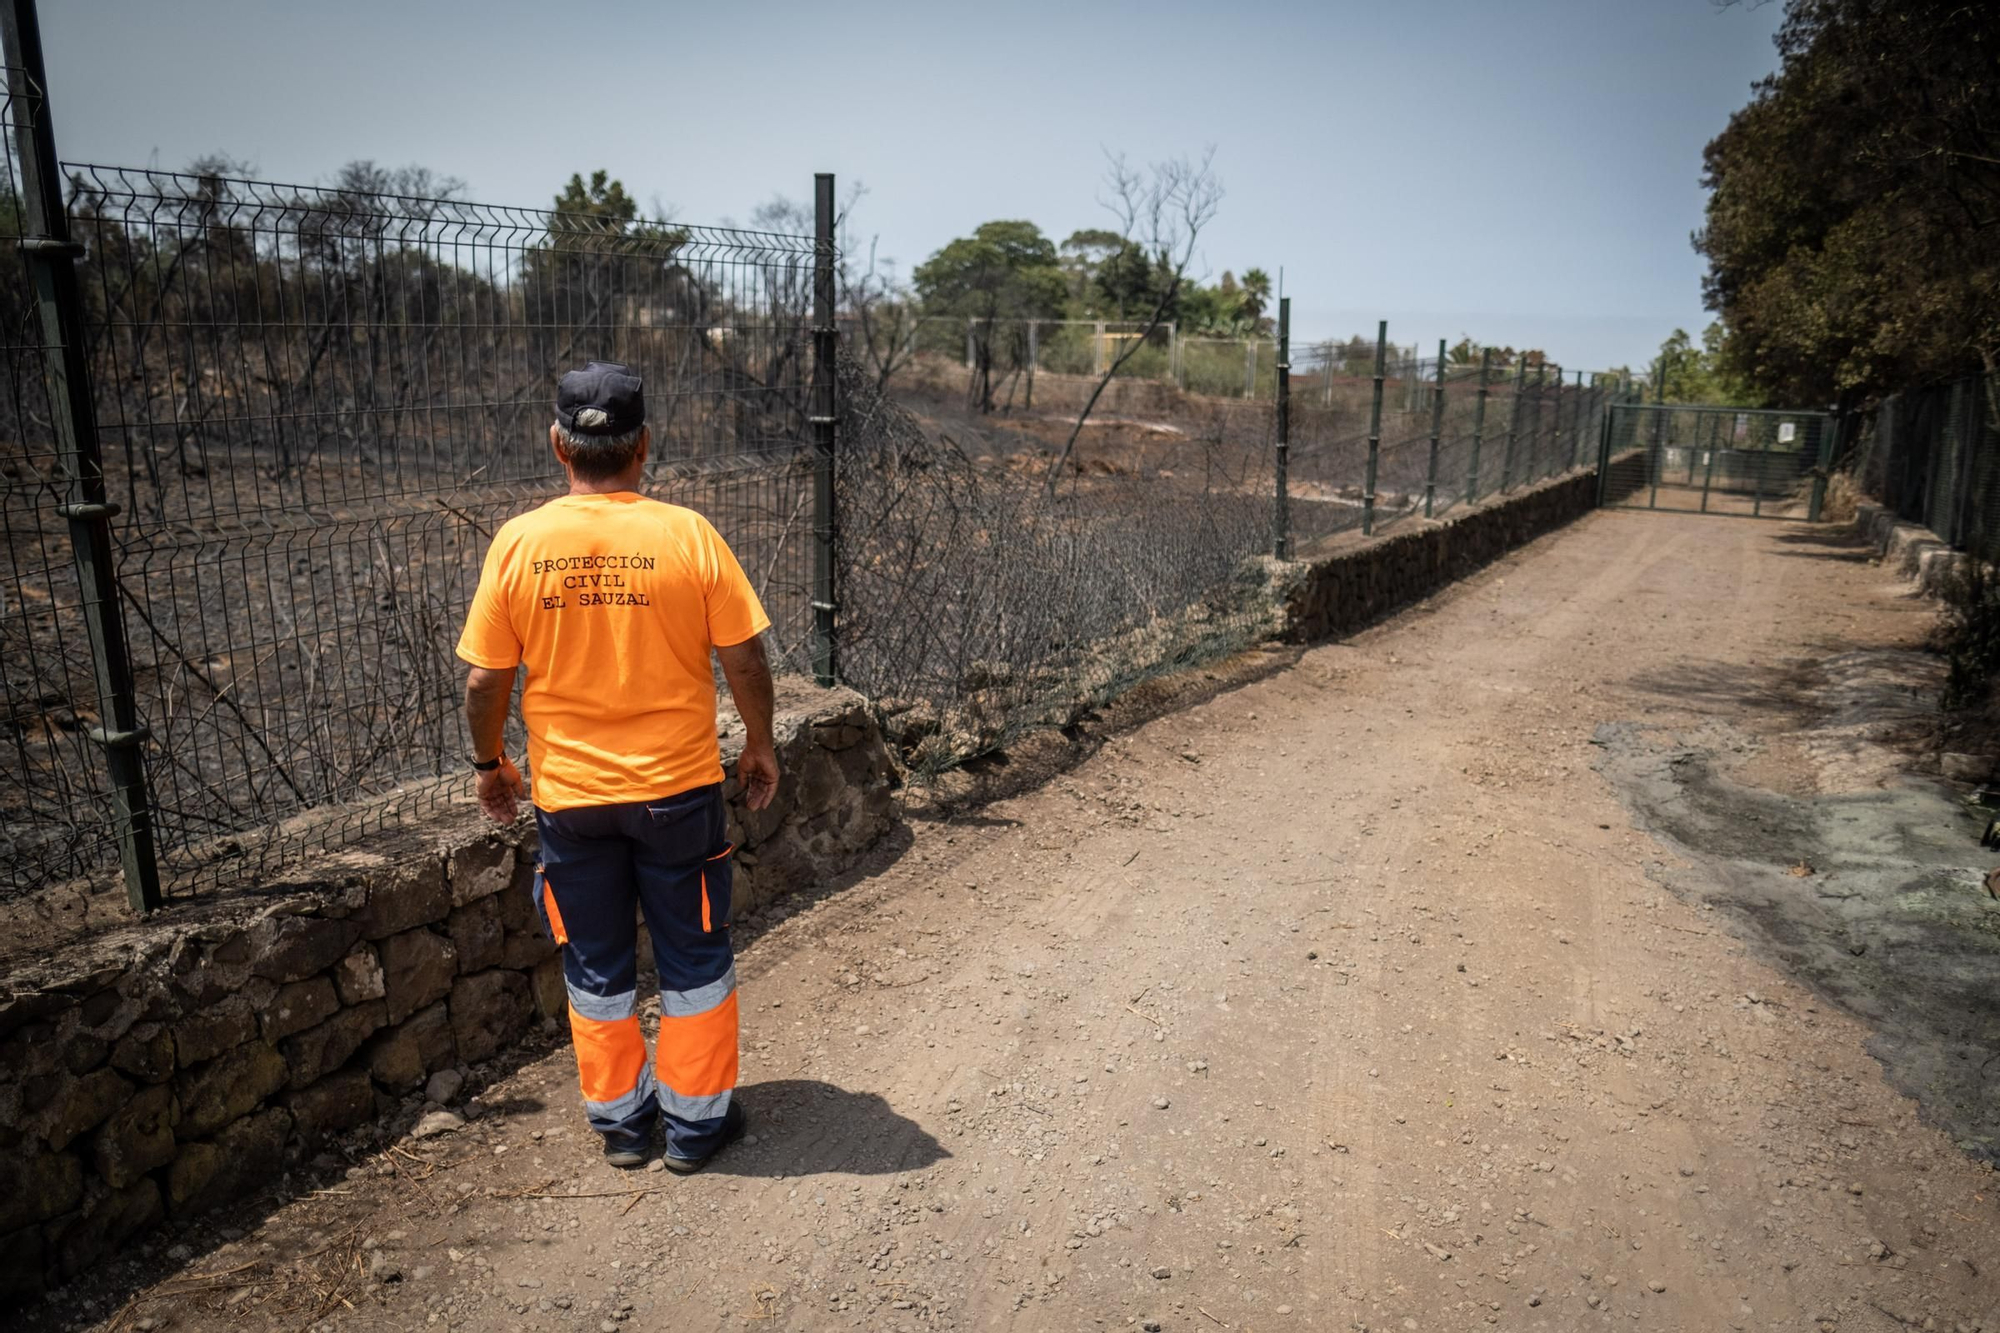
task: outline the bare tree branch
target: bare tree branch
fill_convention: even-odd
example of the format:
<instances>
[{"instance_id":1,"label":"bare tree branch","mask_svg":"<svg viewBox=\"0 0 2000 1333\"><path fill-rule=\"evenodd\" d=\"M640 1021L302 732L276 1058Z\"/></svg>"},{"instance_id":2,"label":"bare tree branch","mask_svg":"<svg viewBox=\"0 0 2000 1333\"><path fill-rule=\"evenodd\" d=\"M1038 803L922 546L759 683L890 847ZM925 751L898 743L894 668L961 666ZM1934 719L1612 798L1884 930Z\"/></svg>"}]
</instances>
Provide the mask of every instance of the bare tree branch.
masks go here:
<instances>
[{"instance_id":1,"label":"bare tree branch","mask_svg":"<svg viewBox=\"0 0 2000 1333\"><path fill-rule=\"evenodd\" d=\"M1218 212L1225 190L1211 167L1216 150L1211 145L1198 161L1183 157L1152 164L1147 170L1132 169L1123 154L1109 153L1105 182L1109 195L1099 201L1118 218L1122 239L1145 249L1149 258L1165 267L1169 273L1139 331L1099 377L1076 420L1064 446L1050 467L1046 481L1047 492L1052 498L1083 429L1104 390L1174 310L1196 253L1200 235Z\"/></svg>"}]
</instances>

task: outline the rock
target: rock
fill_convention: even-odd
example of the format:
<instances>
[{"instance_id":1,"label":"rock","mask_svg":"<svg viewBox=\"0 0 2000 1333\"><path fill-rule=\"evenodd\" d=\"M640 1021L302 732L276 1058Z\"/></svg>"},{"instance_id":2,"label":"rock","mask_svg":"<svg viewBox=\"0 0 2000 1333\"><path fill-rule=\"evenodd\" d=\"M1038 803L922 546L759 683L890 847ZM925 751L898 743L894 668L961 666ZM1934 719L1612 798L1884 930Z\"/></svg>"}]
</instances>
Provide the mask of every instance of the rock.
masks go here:
<instances>
[{"instance_id":1,"label":"rock","mask_svg":"<svg viewBox=\"0 0 2000 1333\"><path fill-rule=\"evenodd\" d=\"M287 1087L300 1089L317 1082L327 1074L345 1064L369 1037L386 1023L386 1006L383 1000L372 1000L339 1011L318 1025L284 1040L280 1046L287 1069Z\"/></svg>"},{"instance_id":2,"label":"rock","mask_svg":"<svg viewBox=\"0 0 2000 1333\"><path fill-rule=\"evenodd\" d=\"M368 1122L375 1114L374 1090L365 1069L340 1069L307 1087L288 1092L282 1101L293 1117L294 1132L303 1140L314 1143L328 1135Z\"/></svg>"},{"instance_id":3,"label":"rock","mask_svg":"<svg viewBox=\"0 0 2000 1333\"><path fill-rule=\"evenodd\" d=\"M568 1008L567 988L562 959L559 955L553 955L536 964L530 977L530 988L536 1012L546 1018L566 1020Z\"/></svg>"},{"instance_id":4,"label":"rock","mask_svg":"<svg viewBox=\"0 0 2000 1333\"><path fill-rule=\"evenodd\" d=\"M525 971L556 952L557 945L544 930L532 899L532 866L525 866L521 884L496 897L505 934L499 966ZM646 932L641 932L641 948L647 938Z\"/></svg>"},{"instance_id":5,"label":"rock","mask_svg":"<svg viewBox=\"0 0 2000 1333\"><path fill-rule=\"evenodd\" d=\"M1171 1278L1172 1274L1172 1269L1168 1266L1162 1265L1154 1267L1151 1271L1151 1274L1155 1279L1164 1280Z\"/></svg>"},{"instance_id":6,"label":"rock","mask_svg":"<svg viewBox=\"0 0 2000 1333\"><path fill-rule=\"evenodd\" d=\"M43 1239L40 1228L32 1226L10 1235L0 1236L0 1308L17 1308L40 1296L45 1288Z\"/></svg>"},{"instance_id":7,"label":"rock","mask_svg":"<svg viewBox=\"0 0 2000 1333\"><path fill-rule=\"evenodd\" d=\"M1162 1095L1157 1095L1152 1098L1151 1105L1156 1109L1164 1110L1170 1106L1170 1102L1168 1098Z\"/></svg>"},{"instance_id":8,"label":"rock","mask_svg":"<svg viewBox=\"0 0 2000 1333\"><path fill-rule=\"evenodd\" d=\"M292 1125L289 1111L274 1107L232 1123L212 1142L184 1144L167 1175L167 1207L174 1217L189 1217L252 1192L270 1182L282 1168L284 1146Z\"/></svg>"},{"instance_id":9,"label":"rock","mask_svg":"<svg viewBox=\"0 0 2000 1333\"><path fill-rule=\"evenodd\" d=\"M1992 777L1995 765L1992 757L1979 755L1959 753L1943 753L1940 757L1940 772L1949 781L1971 784L1984 783Z\"/></svg>"},{"instance_id":10,"label":"rock","mask_svg":"<svg viewBox=\"0 0 2000 1333\"><path fill-rule=\"evenodd\" d=\"M17 1230L21 1227L49 1219L76 1208L82 1197L82 1164L75 1155L64 1153L24 1152L17 1150L0 1155L0 1234Z\"/></svg>"},{"instance_id":11,"label":"rock","mask_svg":"<svg viewBox=\"0 0 2000 1333\"><path fill-rule=\"evenodd\" d=\"M231 994L199 1011L184 1018L174 1028L173 1041L179 1066L187 1068L204 1063L229 1050L252 1040L257 1036L256 1016L247 997L240 994Z\"/></svg>"},{"instance_id":12,"label":"rock","mask_svg":"<svg viewBox=\"0 0 2000 1333\"><path fill-rule=\"evenodd\" d=\"M463 1127L465 1123L463 1117L449 1110L437 1110L429 1113L420 1118L410 1132L412 1137L421 1139L455 1131Z\"/></svg>"},{"instance_id":13,"label":"rock","mask_svg":"<svg viewBox=\"0 0 2000 1333\"><path fill-rule=\"evenodd\" d=\"M419 926L381 940L379 947L384 976L388 1023L395 1024L448 993L457 970L455 950L449 940Z\"/></svg>"},{"instance_id":14,"label":"rock","mask_svg":"<svg viewBox=\"0 0 2000 1333\"><path fill-rule=\"evenodd\" d=\"M420 1086L431 1071L455 1063L456 1045L446 1004L439 1002L414 1015L399 1026L378 1034L368 1043L366 1055L369 1070L376 1081L394 1091L406 1091Z\"/></svg>"},{"instance_id":15,"label":"rock","mask_svg":"<svg viewBox=\"0 0 2000 1333\"><path fill-rule=\"evenodd\" d=\"M1666 1290L1665 1282L1655 1279L1648 1282L1648 1289L1656 1294L1664 1293Z\"/></svg>"},{"instance_id":16,"label":"rock","mask_svg":"<svg viewBox=\"0 0 2000 1333\"><path fill-rule=\"evenodd\" d=\"M451 1022L459 1056L467 1064L487 1059L517 1038L533 1019L533 1006L526 979L516 971L498 969L460 978L451 988L450 1008Z\"/></svg>"},{"instance_id":17,"label":"rock","mask_svg":"<svg viewBox=\"0 0 2000 1333\"><path fill-rule=\"evenodd\" d=\"M341 959L334 972L334 981L342 1004L351 1005L385 997L384 977L378 954L373 946L363 943Z\"/></svg>"},{"instance_id":18,"label":"rock","mask_svg":"<svg viewBox=\"0 0 2000 1333\"><path fill-rule=\"evenodd\" d=\"M98 1173L112 1190L123 1190L145 1174L172 1161L176 1150L175 1127L180 1109L169 1086L163 1084L146 1087L112 1115L96 1136L93 1153Z\"/></svg>"},{"instance_id":19,"label":"rock","mask_svg":"<svg viewBox=\"0 0 2000 1333\"><path fill-rule=\"evenodd\" d=\"M273 1043L321 1022L341 1007L331 980L323 976L315 976L282 985L258 1015L264 1040Z\"/></svg>"},{"instance_id":20,"label":"rock","mask_svg":"<svg viewBox=\"0 0 2000 1333\"><path fill-rule=\"evenodd\" d=\"M299 981L325 971L341 958L360 932L352 921L295 915L272 915L256 922L246 933L252 950L251 968L254 975L281 983Z\"/></svg>"},{"instance_id":21,"label":"rock","mask_svg":"<svg viewBox=\"0 0 2000 1333\"><path fill-rule=\"evenodd\" d=\"M79 1135L103 1122L129 1098L132 1085L114 1070L107 1067L98 1069L68 1082L51 1102L35 1128L53 1151L62 1151Z\"/></svg>"},{"instance_id":22,"label":"rock","mask_svg":"<svg viewBox=\"0 0 2000 1333\"><path fill-rule=\"evenodd\" d=\"M364 939L374 941L443 919L452 905L441 857L425 854L371 885L366 904L351 918Z\"/></svg>"},{"instance_id":23,"label":"rock","mask_svg":"<svg viewBox=\"0 0 2000 1333\"><path fill-rule=\"evenodd\" d=\"M165 1214L157 1183L150 1179L140 1179L121 1190L101 1189L87 1202L82 1213L57 1229L51 1228L50 1246L58 1269L66 1279L75 1276L115 1250L127 1238L158 1223Z\"/></svg>"},{"instance_id":24,"label":"rock","mask_svg":"<svg viewBox=\"0 0 2000 1333\"><path fill-rule=\"evenodd\" d=\"M447 919L447 928L457 953L457 965L460 973L474 973L498 964L504 951L504 932L498 899L486 895L453 910Z\"/></svg>"},{"instance_id":25,"label":"rock","mask_svg":"<svg viewBox=\"0 0 2000 1333\"><path fill-rule=\"evenodd\" d=\"M516 847L501 836L490 836L450 852L446 869L451 903L455 908L498 893L513 883L517 860Z\"/></svg>"},{"instance_id":26,"label":"rock","mask_svg":"<svg viewBox=\"0 0 2000 1333\"><path fill-rule=\"evenodd\" d=\"M427 1082L425 1092L426 1099L442 1106L450 1104L457 1099L463 1087L464 1077L456 1069L443 1069L433 1074Z\"/></svg>"},{"instance_id":27,"label":"rock","mask_svg":"<svg viewBox=\"0 0 2000 1333\"><path fill-rule=\"evenodd\" d=\"M400 1266L384 1251L378 1249L371 1254L368 1263L368 1275L371 1280L380 1283L388 1283L400 1280L401 1276Z\"/></svg>"},{"instance_id":28,"label":"rock","mask_svg":"<svg viewBox=\"0 0 2000 1333\"><path fill-rule=\"evenodd\" d=\"M181 1075L174 1086L182 1112L176 1135L183 1140L204 1138L245 1115L287 1083L287 1060L271 1047L253 1041L193 1072Z\"/></svg>"},{"instance_id":29,"label":"rock","mask_svg":"<svg viewBox=\"0 0 2000 1333\"><path fill-rule=\"evenodd\" d=\"M160 1022L143 1022L135 1025L116 1043L109 1057L111 1066L143 1082L154 1083L163 1082L172 1075L175 1065L175 1043L172 1031Z\"/></svg>"}]
</instances>

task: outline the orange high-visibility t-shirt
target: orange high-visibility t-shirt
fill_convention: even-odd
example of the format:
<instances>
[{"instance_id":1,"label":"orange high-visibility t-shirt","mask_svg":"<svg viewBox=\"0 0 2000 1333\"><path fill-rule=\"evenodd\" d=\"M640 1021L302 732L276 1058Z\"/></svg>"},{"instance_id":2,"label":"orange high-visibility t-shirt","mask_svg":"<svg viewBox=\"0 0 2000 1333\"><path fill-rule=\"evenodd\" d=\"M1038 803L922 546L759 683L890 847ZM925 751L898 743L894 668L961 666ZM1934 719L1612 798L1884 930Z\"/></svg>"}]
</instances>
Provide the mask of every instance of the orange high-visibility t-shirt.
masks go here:
<instances>
[{"instance_id":1,"label":"orange high-visibility t-shirt","mask_svg":"<svg viewBox=\"0 0 2000 1333\"><path fill-rule=\"evenodd\" d=\"M732 551L706 519L690 510L621 492L563 496L504 524L489 549L456 654L473 665L500 670L525 664L528 674L522 700L535 805L546 810L659 799L722 779L710 648L744 643L771 625Z\"/></svg>"}]
</instances>

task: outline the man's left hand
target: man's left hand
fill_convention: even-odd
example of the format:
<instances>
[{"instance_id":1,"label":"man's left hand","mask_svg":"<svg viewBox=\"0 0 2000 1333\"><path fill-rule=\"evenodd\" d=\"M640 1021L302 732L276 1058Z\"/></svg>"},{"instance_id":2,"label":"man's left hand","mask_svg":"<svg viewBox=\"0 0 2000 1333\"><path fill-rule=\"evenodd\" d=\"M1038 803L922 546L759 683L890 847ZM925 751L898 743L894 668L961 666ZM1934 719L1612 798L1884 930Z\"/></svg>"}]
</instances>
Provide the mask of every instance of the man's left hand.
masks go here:
<instances>
[{"instance_id":1,"label":"man's left hand","mask_svg":"<svg viewBox=\"0 0 2000 1333\"><path fill-rule=\"evenodd\" d=\"M526 795L522 777L512 761L503 756L497 768L477 774L477 792L481 807L488 817L498 823L510 825L515 819L519 803Z\"/></svg>"}]
</instances>

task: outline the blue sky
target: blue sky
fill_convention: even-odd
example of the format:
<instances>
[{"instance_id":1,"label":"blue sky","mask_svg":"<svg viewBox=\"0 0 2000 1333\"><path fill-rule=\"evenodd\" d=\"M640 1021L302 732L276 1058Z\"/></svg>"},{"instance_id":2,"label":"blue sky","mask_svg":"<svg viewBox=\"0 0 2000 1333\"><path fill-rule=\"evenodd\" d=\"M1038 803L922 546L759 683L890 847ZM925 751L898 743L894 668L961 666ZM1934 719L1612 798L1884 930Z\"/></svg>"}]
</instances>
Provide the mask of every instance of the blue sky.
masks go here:
<instances>
[{"instance_id":1,"label":"blue sky","mask_svg":"<svg viewBox=\"0 0 2000 1333\"><path fill-rule=\"evenodd\" d=\"M545 204L571 172L605 166L642 201L656 198L688 222L742 219L774 193L808 198L816 169L868 186L855 225L907 270L944 242L993 217L1029 217L1056 238L1109 220L1096 201L1107 147L1141 161L1213 147L1228 196L1201 249L1205 272L1283 267L1298 337L1348 336L1388 317L1393 340L1431 345L1439 336L1543 347L1567 366L1641 365L1673 327L1705 324L1690 231L1701 224L1700 149L1773 66L1779 4L1716 6L1709 0L1539 0L1361 4L1124 2L717 4L179 0L43 0L44 37L58 141L66 159L177 167L202 153L225 152L277 180L316 182L351 158L430 166L488 202Z\"/></svg>"}]
</instances>

